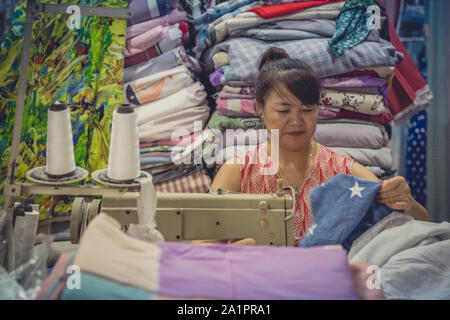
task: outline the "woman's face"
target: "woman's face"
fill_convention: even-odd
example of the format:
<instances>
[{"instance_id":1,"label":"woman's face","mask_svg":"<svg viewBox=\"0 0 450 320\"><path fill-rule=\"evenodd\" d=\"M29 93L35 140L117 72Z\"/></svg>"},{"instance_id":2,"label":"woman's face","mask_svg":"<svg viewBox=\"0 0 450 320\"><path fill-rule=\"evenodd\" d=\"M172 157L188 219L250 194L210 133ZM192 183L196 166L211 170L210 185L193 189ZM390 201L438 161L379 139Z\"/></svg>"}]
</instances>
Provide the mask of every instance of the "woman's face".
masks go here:
<instances>
[{"instance_id":1,"label":"woman's face","mask_svg":"<svg viewBox=\"0 0 450 320\"><path fill-rule=\"evenodd\" d=\"M261 116L269 133L274 129L279 129L279 146L283 149L291 151L298 151L309 147L311 140L315 133L318 116L318 109L316 105L305 105L286 88L283 86L277 90L273 90L266 96L263 107L257 102L256 107L258 112Z\"/></svg>"}]
</instances>

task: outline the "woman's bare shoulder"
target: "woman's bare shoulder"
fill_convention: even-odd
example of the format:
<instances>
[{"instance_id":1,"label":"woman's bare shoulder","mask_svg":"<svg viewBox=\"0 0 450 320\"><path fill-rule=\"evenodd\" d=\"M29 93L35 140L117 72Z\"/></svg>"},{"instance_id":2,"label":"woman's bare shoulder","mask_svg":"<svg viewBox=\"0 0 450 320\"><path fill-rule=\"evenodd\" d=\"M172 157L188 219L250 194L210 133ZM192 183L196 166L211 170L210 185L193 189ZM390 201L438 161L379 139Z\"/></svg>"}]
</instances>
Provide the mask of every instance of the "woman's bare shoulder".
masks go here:
<instances>
[{"instance_id":1,"label":"woman's bare shoulder","mask_svg":"<svg viewBox=\"0 0 450 320\"><path fill-rule=\"evenodd\" d=\"M224 164L222 166L217 173L211 186L212 191L216 191L220 188L223 190L235 192L241 192L241 167L239 163L240 160L238 158L234 158L229 160Z\"/></svg>"}]
</instances>

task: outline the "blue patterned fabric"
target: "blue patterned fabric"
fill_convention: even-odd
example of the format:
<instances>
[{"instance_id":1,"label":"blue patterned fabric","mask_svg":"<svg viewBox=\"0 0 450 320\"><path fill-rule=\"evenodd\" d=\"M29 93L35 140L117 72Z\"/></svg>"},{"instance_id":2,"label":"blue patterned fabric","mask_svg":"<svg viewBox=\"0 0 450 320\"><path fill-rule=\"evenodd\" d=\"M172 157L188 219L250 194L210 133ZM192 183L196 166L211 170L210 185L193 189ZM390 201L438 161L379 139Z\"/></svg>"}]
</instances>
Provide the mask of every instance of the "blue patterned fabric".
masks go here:
<instances>
[{"instance_id":1,"label":"blue patterned fabric","mask_svg":"<svg viewBox=\"0 0 450 320\"><path fill-rule=\"evenodd\" d=\"M341 244L348 252L353 242L362 234L379 221L386 216L390 214L393 210L383 204L376 202L376 196L382 184L349 175L340 174L335 176L325 183L315 188L311 192L311 204L313 215L313 222L306 235L300 242L300 247L304 248L308 247Z\"/></svg>"},{"instance_id":2,"label":"blue patterned fabric","mask_svg":"<svg viewBox=\"0 0 450 320\"><path fill-rule=\"evenodd\" d=\"M332 38L327 41L331 50L335 56L340 56L347 50L357 45L366 40L371 30L368 27L368 22L373 18L371 13L367 12L367 8L373 5L378 5L374 0L347 0L336 22L336 31Z\"/></svg>"}]
</instances>

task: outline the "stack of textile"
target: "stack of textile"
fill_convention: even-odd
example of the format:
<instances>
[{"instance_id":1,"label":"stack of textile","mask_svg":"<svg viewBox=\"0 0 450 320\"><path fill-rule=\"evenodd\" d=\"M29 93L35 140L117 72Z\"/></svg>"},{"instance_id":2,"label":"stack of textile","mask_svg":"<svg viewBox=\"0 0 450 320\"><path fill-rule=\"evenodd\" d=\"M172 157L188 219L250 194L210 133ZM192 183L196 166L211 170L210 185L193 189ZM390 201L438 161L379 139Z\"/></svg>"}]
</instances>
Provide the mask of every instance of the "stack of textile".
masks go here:
<instances>
[{"instance_id":1,"label":"stack of textile","mask_svg":"<svg viewBox=\"0 0 450 320\"><path fill-rule=\"evenodd\" d=\"M205 192L209 190L210 179L202 167L192 163L189 154L186 159L175 162L174 158L187 149L193 150L192 146L198 135L193 135L196 129L200 134L211 112L205 99L206 93L197 76L201 70L199 63L196 59L188 55L184 47L189 41L188 25L185 21L187 16L177 0L168 1L164 0L149 1L143 0L130 0L129 6L136 10L128 22L125 55L124 88L124 100L135 106L138 116L141 162L141 169L152 174L156 190L162 192Z\"/></svg>"},{"instance_id":2,"label":"stack of textile","mask_svg":"<svg viewBox=\"0 0 450 320\"><path fill-rule=\"evenodd\" d=\"M393 175L391 151L389 145L389 124L393 118L388 101L388 91L394 75L395 66L402 61L403 55L391 44L384 9L373 0L355 1L301 1L293 2L288 0L266 1L237 0L221 3L212 11L207 11L195 21L197 30L194 52L205 64L205 72L210 72L209 79L218 92L212 121L217 117L238 117L241 121L246 117L255 121L251 125L256 126L257 120L253 100L254 86L258 70L259 57L270 47L282 48L293 58L301 59L318 74L323 88L319 109L319 121L314 139L337 152L351 157L369 168L379 177L387 177ZM378 5L380 14L376 19L368 13L368 7ZM228 127L214 128L222 131ZM370 27L370 23L376 24L374 28ZM278 3L273 6L266 3Z\"/></svg>"}]
</instances>

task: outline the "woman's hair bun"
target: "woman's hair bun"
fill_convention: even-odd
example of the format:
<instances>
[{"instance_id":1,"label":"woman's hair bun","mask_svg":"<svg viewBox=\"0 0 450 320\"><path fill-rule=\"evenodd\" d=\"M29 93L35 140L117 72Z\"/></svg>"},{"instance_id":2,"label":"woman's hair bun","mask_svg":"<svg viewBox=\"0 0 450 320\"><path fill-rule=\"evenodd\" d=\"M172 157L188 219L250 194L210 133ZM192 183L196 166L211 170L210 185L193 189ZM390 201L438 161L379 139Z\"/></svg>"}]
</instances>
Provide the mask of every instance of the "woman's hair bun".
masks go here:
<instances>
[{"instance_id":1,"label":"woman's hair bun","mask_svg":"<svg viewBox=\"0 0 450 320\"><path fill-rule=\"evenodd\" d=\"M259 70L261 70L265 65L280 59L286 59L290 57L284 49L275 47L271 47L263 53L260 59L259 66Z\"/></svg>"}]
</instances>

